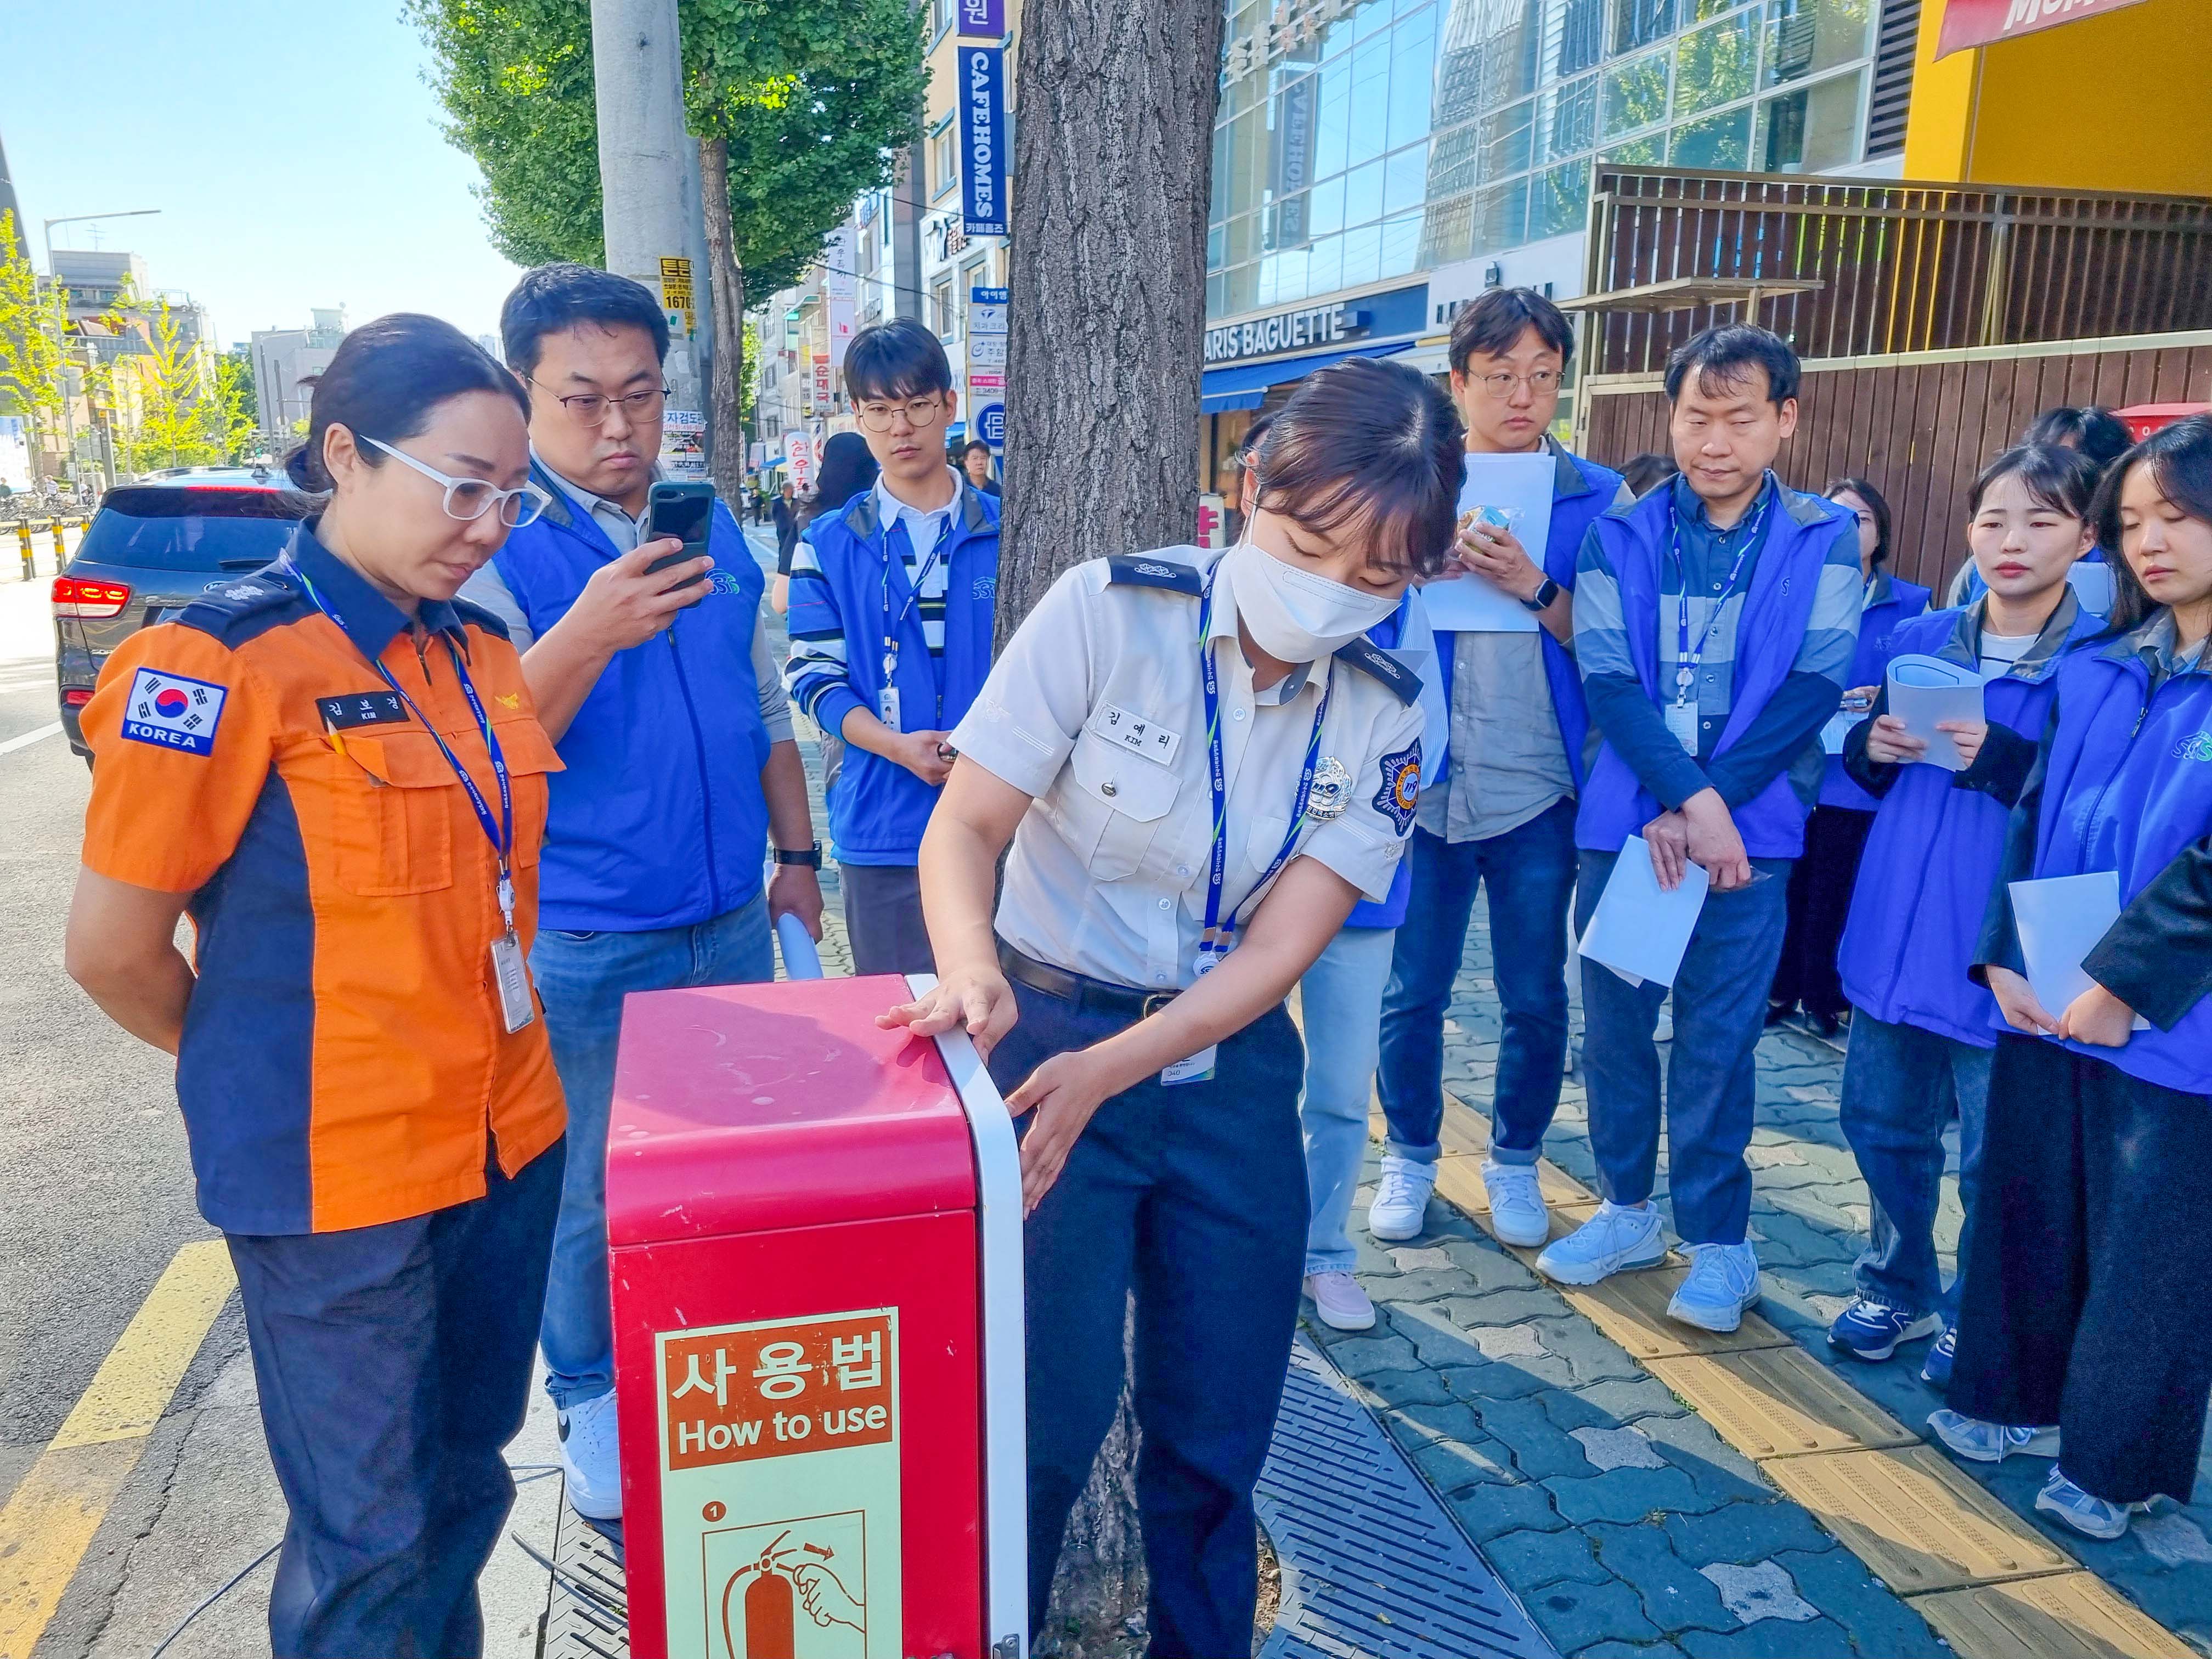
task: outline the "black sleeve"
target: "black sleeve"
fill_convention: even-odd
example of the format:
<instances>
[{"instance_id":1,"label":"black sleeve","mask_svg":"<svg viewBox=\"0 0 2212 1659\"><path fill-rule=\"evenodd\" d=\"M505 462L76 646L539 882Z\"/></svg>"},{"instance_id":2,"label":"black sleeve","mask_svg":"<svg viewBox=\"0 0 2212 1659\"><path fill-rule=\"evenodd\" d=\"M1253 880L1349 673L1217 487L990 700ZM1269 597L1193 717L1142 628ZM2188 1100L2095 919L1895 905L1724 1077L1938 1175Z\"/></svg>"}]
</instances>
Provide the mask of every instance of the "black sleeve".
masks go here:
<instances>
[{"instance_id":1,"label":"black sleeve","mask_svg":"<svg viewBox=\"0 0 2212 1659\"><path fill-rule=\"evenodd\" d=\"M1978 983L1987 984L1986 969L1996 966L2026 974L2008 890L2009 882L2030 878L2033 872L2041 802L2051 747L2059 717L2057 700L2054 697L2033 766L2013 807L2000 866L1988 900L1982 932L1968 975Z\"/></svg>"},{"instance_id":2,"label":"black sleeve","mask_svg":"<svg viewBox=\"0 0 2212 1659\"><path fill-rule=\"evenodd\" d=\"M2092 978L2161 1030L2170 1030L2212 988L2212 836L2190 844L2123 909L2117 921L2084 960L2083 968Z\"/></svg>"},{"instance_id":3,"label":"black sleeve","mask_svg":"<svg viewBox=\"0 0 2212 1659\"><path fill-rule=\"evenodd\" d=\"M1867 746L1873 720L1888 713L1887 685L1886 676L1869 711L1846 735L1841 759L1845 774L1861 787L1878 799L1886 797L1903 769L1898 763L1875 763L1868 757Z\"/></svg>"},{"instance_id":4,"label":"black sleeve","mask_svg":"<svg viewBox=\"0 0 2212 1659\"><path fill-rule=\"evenodd\" d=\"M1981 792L2008 807L2018 802L2039 753L2036 743L2002 723L1989 722L1981 750L1972 765L1953 777L1952 787Z\"/></svg>"}]
</instances>

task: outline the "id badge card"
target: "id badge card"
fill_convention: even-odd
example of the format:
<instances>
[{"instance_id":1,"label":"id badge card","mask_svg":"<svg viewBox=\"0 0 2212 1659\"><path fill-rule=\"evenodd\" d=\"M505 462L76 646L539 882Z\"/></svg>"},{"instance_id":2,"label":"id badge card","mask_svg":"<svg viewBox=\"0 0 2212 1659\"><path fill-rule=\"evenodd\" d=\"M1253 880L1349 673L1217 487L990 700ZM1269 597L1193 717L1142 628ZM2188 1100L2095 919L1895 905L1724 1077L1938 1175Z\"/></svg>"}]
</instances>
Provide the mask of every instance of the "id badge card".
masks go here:
<instances>
[{"instance_id":1,"label":"id badge card","mask_svg":"<svg viewBox=\"0 0 2212 1659\"><path fill-rule=\"evenodd\" d=\"M1665 705L1663 714L1666 727L1686 752L1693 757L1698 753L1699 706L1692 702L1677 701Z\"/></svg>"},{"instance_id":2,"label":"id badge card","mask_svg":"<svg viewBox=\"0 0 2212 1659\"><path fill-rule=\"evenodd\" d=\"M528 1027L535 1019L535 1010L524 955L516 935L509 930L490 944L491 963L505 1030L510 1035Z\"/></svg>"},{"instance_id":3,"label":"id badge card","mask_svg":"<svg viewBox=\"0 0 2212 1659\"><path fill-rule=\"evenodd\" d=\"M1209 1045L1197 1053L1164 1068L1159 1078L1161 1084L1167 1086L1212 1079L1215 1071L1218 1045ZM1208 950L1201 950L1196 970L1197 977L1201 979L1217 965L1219 953Z\"/></svg>"},{"instance_id":4,"label":"id badge card","mask_svg":"<svg viewBox=\"0 0 2212 1659\"><path fill-rule=\"evenodd\" d=\"M903 731L901 718L901 700L898 687L886 684L879 693L878 714L883 723L894 731Z\"/></svg>"}]
</instances>

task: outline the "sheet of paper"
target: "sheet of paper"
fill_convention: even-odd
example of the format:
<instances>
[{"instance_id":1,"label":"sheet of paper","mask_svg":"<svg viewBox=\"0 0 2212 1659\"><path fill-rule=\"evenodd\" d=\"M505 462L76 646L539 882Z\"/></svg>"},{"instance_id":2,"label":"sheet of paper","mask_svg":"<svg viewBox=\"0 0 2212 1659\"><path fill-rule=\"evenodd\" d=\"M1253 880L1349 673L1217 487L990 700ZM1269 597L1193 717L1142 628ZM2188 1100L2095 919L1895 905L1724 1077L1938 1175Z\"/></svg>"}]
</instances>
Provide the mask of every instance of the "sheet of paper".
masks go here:
<instances>
[{"instance_id":1,"label":"sheet of paper","mask_svg":"<svg viewBox=\"0 0 2212 1659\"><path fill-rule=\"evenodd\" d=\"M1531 455L1468 454L1466 458L1465 478L1458 505L1462 517L1472 511L1491 523L1506 525L1537 562L1541 563L1547 540L1557 464L1547 453ZM1468 574L1429 584L1423 591L1432 626L1439 630L1484 632L1534 632L1540 626L1535 616L1513 597L1481 577Z\"/></svg>"},{"instance_id":2,"label":"sheet of paper","mask_svg":"<svg viewBox=\"0 0 2212 1659\"><path fill-rule=\"evenodd\" d=\"M1672 893L1661 890L1645 840L1632 835L1627 838L1577 948L1579 954L1607 967L1634 986L1651 980L1671 987L1704 904L1709 886L1708 872L1695 864L1687 865L1683 883Z\"/></svg>"},{"instance_id":3,"label":"sheet of paper","mask_svg":"<svg viewBox=\"0 0 2212 1659\"><path fill-rule=\"evenodd\" d=\"M1984 720L1983 684L1977 667L1962 666L1933 656L1906 654L1892 659L1887 671L1888 712L1905 724L1907 732L1927 742L1928 749L1923 762L1954 772L1966 769L1949 735L1936 731L1936 723L1947 720L1976 722Z\"/></svg>"},{"instance_id":4,"label":"sheet of paper","mask_svg":"<svg viewBox=\"0 0 2212 1659\"><path fill-rule=\"evenodd\" d=\"M1824 754L1840 757L1844 753L1845 739L1853 727L1865 719L1870 704L1863 697L1856 701L1848 695L1837 712L1822 728L1821 739Z\"/></svg>"},{"instance_id":5,"label":"sheet of paper","mask_svg":"<svg viewBox=\"0 0 2212 1659\"><path fill-rule=\"evenodd\" d=\"M2068 582L2075 589L2081 607L2099 616L2109 615L2114 599L2114 578L2110 565L2085 560L2077 562L2069 569Z\"/></svg>"},{"instance_id":6,"label":"sheet of paper","mask_svg":"<svg viewBox=\"0 0 2212 1659\"><path fill-rule=\"evenodd\" d=\"M2081 963L2117 920L2120 910L2118 872L2104 872L2008 883L2015 923L2031 987L2045 1011L2057 1018L2093 982ZM2149 1022L2138 1015L2133 1029L2148 1030Z\"/></svg>"}]
</instances>

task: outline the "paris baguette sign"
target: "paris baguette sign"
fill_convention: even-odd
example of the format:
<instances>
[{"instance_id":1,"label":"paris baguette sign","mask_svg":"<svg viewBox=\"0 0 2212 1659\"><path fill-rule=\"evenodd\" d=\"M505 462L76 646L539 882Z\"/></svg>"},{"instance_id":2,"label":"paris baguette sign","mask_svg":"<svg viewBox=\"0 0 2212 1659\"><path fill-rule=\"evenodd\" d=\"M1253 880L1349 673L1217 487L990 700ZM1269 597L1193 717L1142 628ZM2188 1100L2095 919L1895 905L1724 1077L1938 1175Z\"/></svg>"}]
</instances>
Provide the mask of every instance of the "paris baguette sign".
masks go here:
<instances>
[{"instance_id":1,"label":"paris baguette sign","mask_svg":"<svg viewBox=\"0 0 2212 1659\"><path fill-rule=\"evenodd\" d=\"M2064 23L2116 11L2142 0L1946 0L1941 33L1936 56L1939 58L1954 52L1990 45Z\"/></svg>"}]
</instances>

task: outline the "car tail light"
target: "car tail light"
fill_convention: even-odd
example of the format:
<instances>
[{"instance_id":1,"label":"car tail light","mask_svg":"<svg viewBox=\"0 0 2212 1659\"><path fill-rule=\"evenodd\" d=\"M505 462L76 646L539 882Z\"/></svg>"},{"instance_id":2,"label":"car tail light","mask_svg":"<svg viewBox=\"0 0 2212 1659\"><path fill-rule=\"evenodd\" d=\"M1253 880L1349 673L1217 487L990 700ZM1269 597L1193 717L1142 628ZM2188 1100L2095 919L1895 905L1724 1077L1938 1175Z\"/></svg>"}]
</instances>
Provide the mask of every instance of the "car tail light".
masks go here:
<instances>
[{"instance_id":1,"label":"car tail light","mask_svg":"<svg viewBox=\"0 0 2212 1659\"><path fill-rule=\"evenodd\" d=\"M90 690L73 689L64 691L62 700L64 706L71 708L81 708L90 702L94 694Z\"/></svg>"},{"instance_id":2,"label":"car tail light","mask_svg":"<svg viewBox=\"0 0 2212 1659\"><path fill-rule=\"evenodd\" d=\"M121 614L130 601L132 591L128 585L63 575L55 577L51 595L56 616L92 619L110 619Z\"/></svg>"}]
</instances>

